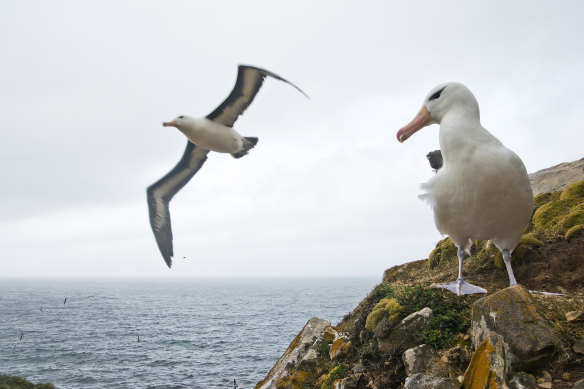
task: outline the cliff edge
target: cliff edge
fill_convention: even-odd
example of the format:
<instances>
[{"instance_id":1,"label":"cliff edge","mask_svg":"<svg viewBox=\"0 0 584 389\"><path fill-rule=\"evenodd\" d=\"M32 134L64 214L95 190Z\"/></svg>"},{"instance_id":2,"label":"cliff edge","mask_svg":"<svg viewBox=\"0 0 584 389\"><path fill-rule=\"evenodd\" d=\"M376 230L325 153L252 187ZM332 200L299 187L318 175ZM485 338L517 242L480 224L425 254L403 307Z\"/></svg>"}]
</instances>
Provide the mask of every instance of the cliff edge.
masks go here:
<instances>
[{"instance_id":1,"label":"cliff edge","mask_svg":"<svg viewBox=\"0 0 584 389\"><path fill-rule=\"evenodd\" d=\"M448 238L439 242L427 258L393 267L384 272L382 281L357 307L335 326L322 319L311 318L266 377L256 385L256 389L279 388L363 389L392 388L559 388L584 388L584 158L530 174L535 201L533 218L513 256L513 266L519 285L508 288L508 280L500 253L487 242L475 241L471 257L465 260L465 272L469 282L486 287L488 295L457 296L445 290L432 288L431 284L450 281L457 272L456 248Z\"/></svg>"}]
</instances>

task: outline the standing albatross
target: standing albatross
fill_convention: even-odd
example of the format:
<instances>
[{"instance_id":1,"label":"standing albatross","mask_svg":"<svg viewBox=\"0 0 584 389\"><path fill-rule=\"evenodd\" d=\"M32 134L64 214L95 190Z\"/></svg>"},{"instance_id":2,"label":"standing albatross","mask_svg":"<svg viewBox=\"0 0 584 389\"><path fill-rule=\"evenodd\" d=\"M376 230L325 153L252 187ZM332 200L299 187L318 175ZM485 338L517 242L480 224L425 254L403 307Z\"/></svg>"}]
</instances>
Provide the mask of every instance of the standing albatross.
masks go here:
<instances>
[{"instance_id":1,"label":"standing albatross","mask_svg":"<svg viewBox=\"0 0 584 389\"><path fill-rule=\"evenodd\" d=\"M459 294L486 293L485 289L465 282L462 275L462 265L465 252L470 254L472 239L491 240L502 253L511 286L516 284L511 264L511 255L531 217L533 206L533 195L526 169L520 158L512 151L507 148L481 125L477 100L466 86L452 82L437 86L428 94L420 111L411 122L398 131L397 140L402 143L421 128L433 124L440 124L439 142L444 164L429 181L421 186L425 193L419 197L426 200L433 207L435 225L441 234L449 236L458 249L459 275L455 282L435 285Z\"/></svg>"},{"instance_id":2,"label":"standing albatross","mask_svg":"<svg viewBox=\"0 0 584 389\"><path fill-rule=\"evenodd\" d=\"M188 139L186 148L181 159L173 169L159 180L147 188L147 194L150 222L158 247L168 267L172 266L173 249L171 223L169 209L169 202L173 197L197 172L205 162L209 151L231 154L235 158L240 158L244 156L256 145L258 138L252 137L244 137L234 130L233 126L238 117L244 112L251 103L258 92L267 76L286 82L308 97L300 88L281 77L269 71L251 66L239 65L237 78L234 88L226 99L212 112L203 118L196 118L186 115L182 115L169 122L164 122L163 126L177 127Z\"/></svg>"}]
</instances>

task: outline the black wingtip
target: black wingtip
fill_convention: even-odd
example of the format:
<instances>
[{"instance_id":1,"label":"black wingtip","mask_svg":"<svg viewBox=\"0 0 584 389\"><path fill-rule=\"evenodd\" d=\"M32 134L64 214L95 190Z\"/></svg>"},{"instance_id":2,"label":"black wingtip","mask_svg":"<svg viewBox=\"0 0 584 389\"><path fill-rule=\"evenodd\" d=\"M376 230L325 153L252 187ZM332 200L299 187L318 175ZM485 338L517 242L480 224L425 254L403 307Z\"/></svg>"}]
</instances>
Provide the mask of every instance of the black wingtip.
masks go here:
<instances>
[{"instance_id":1,"label":"black wingtip","mask_svg":"<svg viewBox=\"0 0 584 389\"><path fill-rule=\"evenodd\" d=\"M290 85L296 89L301 93L308 99L310 100L310 97L301 89L293 83L282 77L266 69L251 65L242 64L238 64L238 68L249 68L257 70L264 74L264 76L269 76L289 84Z\"/></svg>"}]
</instances>

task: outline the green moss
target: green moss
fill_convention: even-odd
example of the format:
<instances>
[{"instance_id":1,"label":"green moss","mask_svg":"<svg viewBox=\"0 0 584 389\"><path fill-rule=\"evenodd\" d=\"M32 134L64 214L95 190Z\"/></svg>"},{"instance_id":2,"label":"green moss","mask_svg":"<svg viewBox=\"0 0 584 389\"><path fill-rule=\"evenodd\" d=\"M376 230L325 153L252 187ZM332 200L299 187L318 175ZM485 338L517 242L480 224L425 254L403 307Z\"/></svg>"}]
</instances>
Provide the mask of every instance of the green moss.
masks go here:
<instances>
[{"instance_id":1,"label":"green moss","mask_svg":"<svg viewBox=\"0 0 584 389\"><path fill-rule=\"evenodd\" d=\"M53 384L48 383L34 384L22 378L14 376L0 375L0 389L53 389L55 388Z\"/></svg>"},{"instance_id":2,"label":"green moss","mask_svg":"<svg viewBox=\"0 0 584 389\"><path fill-rule=\"evenodd\" d=\"M376 286L373 290L370 295L375 298L383 298L388 296L393 290L393 288L391 284L387 283L381 283Z\"/></svg>"},{"instance_id":3,"label":"green moss","mask_svg":"<svg viewBox=\"0 0 584 389\"><path fill-rule=\"evenodd\" d=\"M549 194L537 196L535 200L535 210L532 221L533 229L538 230L550 230L554 232L564 232L574 226L580 224L584 223L584 180L573 184L567 188L560 194Z\"/></svg>"},{"instance_id":4,"label":"green moss","mask_svg":"<svg viewBox=\"0 0 584 389\"><path fill-rule=\"evenodd\" d=\"M344 378L349 370L349 365L342 363L332 369L327 375L320 387L322 389L331 389L334 381Z\"/></svg>"},{"instance_id":5,"label":"green moss","mask_svg":"<svg viewBox=\"0 0 584 389\"><path fill-rule=\"evenodd\" d=\"M575 226L580 224L584 224L584 203L577 206L573 207L571 211L564 217L559 220L558 225L562 230L567 230Z\"/></svg>"},{"instance_id":6,"label":"green moss","mask_svg":"<svg viewBox=\"0 0 584 389\"><path fill-rule=\"evenodd\" d=\"M583 180L573 184L568 187L562 192L560 196L560 200L571 199L573 199L584 200L584 180Z\"/></svg>"},{"instance_id":7,"label":"green moss","mask_svg":"<svg viewBox=\"0 0 584 389\"><path fill-rule=\"evenodd\" d=\"M323 341L322 341L318 347L317 350L317 354L320 359L329 360L330 358L330 346L327 342Z\"/></svg>"},{"instance_id":8,"label":"green moss","mask_svg":"<svg viewBox=\"0 0 584 389\"><path fill-rule=\"evenodd\" d=\"M367 330L372 331L383 318L388 317L391 323L395 323L399 318L403 310L403 308L395 298L384 298L377 304L376 304L371 312L367 317L365 327Z\"/></svg>"},{"instance_id":9,"label":"green moss","mask_svg":"<svg viewBox=\"0 0 584 389\"><path fill-rule=\"evenodd\" d=\"M567 199L550 202L540 207L533 215L533 223L535 228L547 230L554 229L561 218L569 213L574 206L578 204L578 199Z\"/></svg>"},{"instance_id":10,"label":"green moss","mask_svg":"<svg viewBox=\"0 0 584 389\"><path fill-rule=\"evenodd\" d=\"M565 237L566 241L569 241L576 236L581 234L584 233L584 224L580 224L571 228L566 232Z\"/></svg>"},{"instance_id":11,"label":"green moss","mask_svg":"<svg viewBox=\"0 0 584 389\"><path fill-rule=\"evenodd\" d=\"M534 199L534 208L536 209L552 201L557 201L559 198L561 193L559 192L547 192L549 193L544 193L537 195Z\"/></svg>"},{"instance_id":12,"label":"green moss","mask_svg":"<svg viewBox=\"0 0 584 389\"><path fill-rule=\"evenodd\" d=\"M437 243L436 247L431 253L428 259L428 265L431 269L437 266L444 261L447 261L457 257L457 248L453 243L450 238L445 238Z\"/></svg>"},{"instance_id":13,"label":"green moss","mask_svg":"<svg viewBox=\"0 0 584 389\"><path fill-rule=\"evenodd\" d=\"M470 326L470 311L472 302L478 297L474 296L458 296L442 289L437 288L433 288L428 285L402 285L392 284L384 288L386 299L391 298L396 299L403 308L403 315L408 315L427 307L432 309L434 317L422 335L423 342L431 345L437 348L442 348L454 344L457 340L456 336L460 333L465 333Z\"/></svg>"}]
</instances>

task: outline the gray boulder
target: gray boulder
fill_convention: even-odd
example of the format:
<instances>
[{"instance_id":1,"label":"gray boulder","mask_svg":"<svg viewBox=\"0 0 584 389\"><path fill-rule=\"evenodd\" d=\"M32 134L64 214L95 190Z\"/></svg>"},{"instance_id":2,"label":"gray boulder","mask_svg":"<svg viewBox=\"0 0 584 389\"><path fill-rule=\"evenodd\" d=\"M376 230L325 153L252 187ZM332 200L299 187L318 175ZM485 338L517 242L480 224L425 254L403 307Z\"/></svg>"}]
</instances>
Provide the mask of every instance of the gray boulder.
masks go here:
<instances>
[{"instance_id":1,"label":"gray boulder","mask_svg":"<svg viewBox=\"0 0 584 389\"><path fill-rule=\"evenodd\" d=\"M404 389L460 389L460 384L457 379L449 378L443 378L431 376L426 375L418 373L408 377L405 381L404 385Z\"/></svg>"},{"instance_id":2,"label":"gray boulder","mask_svg":"<svg viewBox=\"0 0 584 389\"><path fill-rule=\"evenodd\" d=\"M420 344L420 336L429 323L434 314L430 308L426 307L419 311L411 314L405 318L396 326L389 331L386 336L377 338L379 351L383 354L388 354L390 355L402 353L406 350Z\"/></svg>"},{"instance_id":3,"label":"gray boulder","mask_svg":"<svg viewBox=\"0 0 584 389\"><path fill-rule=\"evenodd\" d=\"M425 372L432 364L433 360L437 355L435 349L428 345L424 344L407 350L403 353L402 357L407 375L409 376L413 374Z\"/></svg>"},{"instance_id":4,"label":"gray boulder","mask_svg":"<svg viewBox=\"0 0 584 389\"><path fill-rule=\"evenodd\" d=\"M325 338L325 329L331 325L327 320L316 318L311 318L291 343L286 351L273 367L268 374L257 387L259 389L272 389L276 388L277 382L288 376L291 371L307 369L311 368L317 360L317 354L316 349Z\"/></svg>"}]
</instances>

